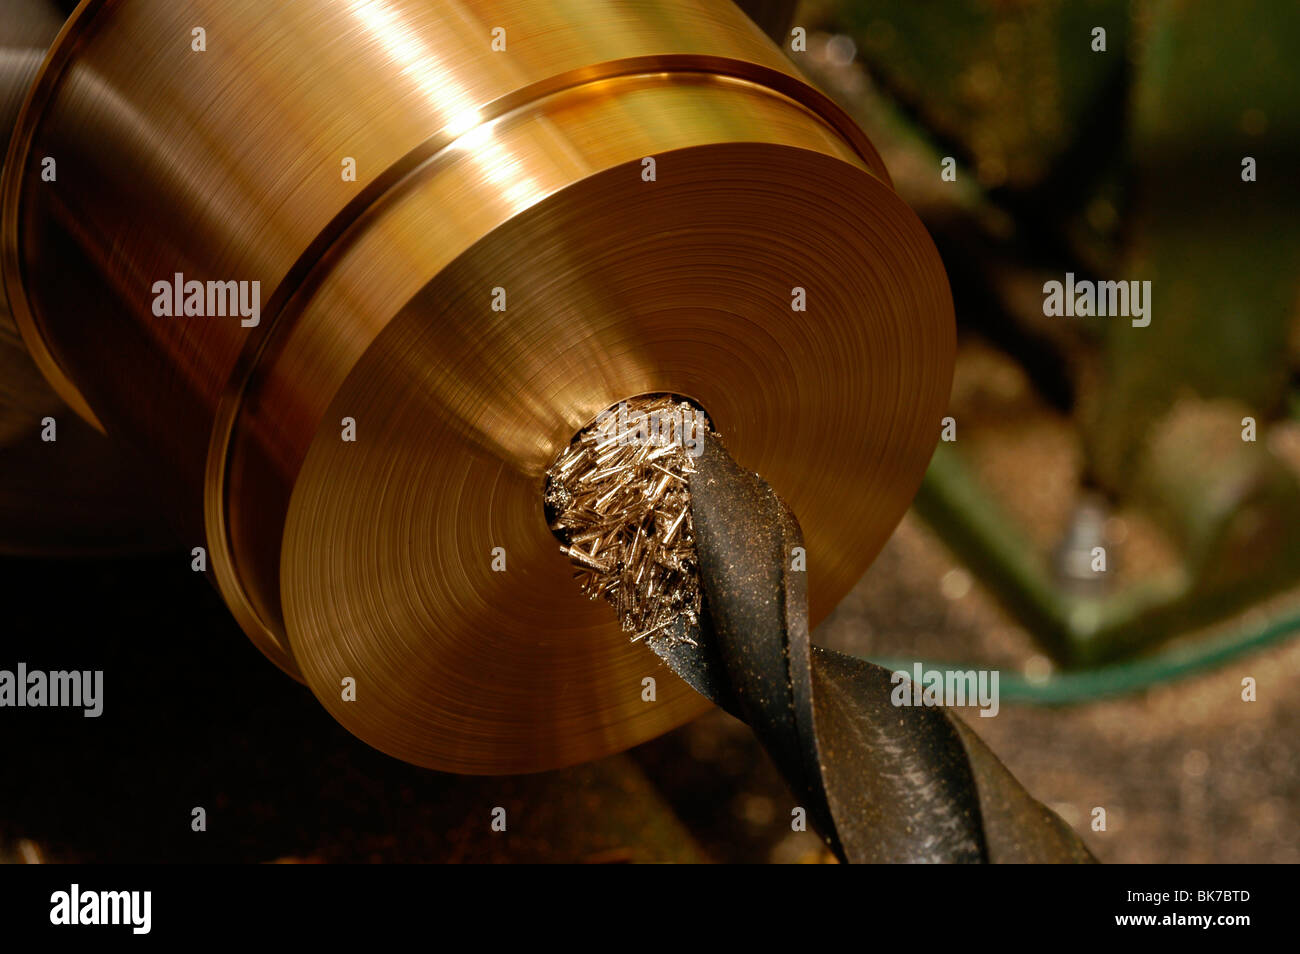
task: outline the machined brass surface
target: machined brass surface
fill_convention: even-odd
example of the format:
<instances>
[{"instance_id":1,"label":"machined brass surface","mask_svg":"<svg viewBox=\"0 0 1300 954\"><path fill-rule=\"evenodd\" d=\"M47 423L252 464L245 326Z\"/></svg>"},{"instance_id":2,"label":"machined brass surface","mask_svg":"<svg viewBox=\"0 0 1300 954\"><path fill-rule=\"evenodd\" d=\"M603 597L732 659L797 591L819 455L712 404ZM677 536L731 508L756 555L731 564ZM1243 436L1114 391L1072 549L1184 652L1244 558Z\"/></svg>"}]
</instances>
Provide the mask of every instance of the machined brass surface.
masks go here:
<instances>
[{"instance_id":1,"label":"machined brass surface","mask_svg":"<svg viewBox=\"0 0 1300 954\"><path fill-rule=\"evenodd\" d=\"M61 19L48 0L13 0L0 23L0 147L6 145L28 89L39 69L49 45L58 32ZM0 286L0 456L34 456L25 448L15 452L11 446L32 436L43 418L60 410L62 404L34 365L11 318L4 292ZM0 524L7 528L11 517L18 518L24 504L0 491Z\"/></svg>"},{"instance_id":2,"label":"machined brass surface","mask_svg":"<svg viewBox=\"0 0 1300 954\"><path fill-rule=\"evenodd\" d=\"M811 620L821 619L860 576L913 496L933 446L951 380L952 306L939 258L920 223L897 196L870 142L735 8L722 0L525 2L89 0L64 29L18 126L3 178L3 274L25 342L61 396L107 432L152 454L234 614L267 656L305 681L334 717L370 744L419 765L470 773L540 770L614 752L680 724L708 705L623 634L611 609L580 594L542 512L543 475L560 450L601 410L633 394L676 393L702 406L738 461L761 474L797 513L807 540ZM155 315L155 282L260 282L260 319ZM58 182L42 181L40 160L58 158ZM656 702L642 701L643 677L658 679ZM205 29L206 50L193 50L194 27Z\"/></svg>"},{"instance_id":3,"label":"machined brass surface","mask_svg":"<svg viewBox=\"0 0 1300 954\"><path fill-rule=\"evenodd\" d=\"M4 291L0 285L0 554L54 556L155 550L172 544L164 513L157 512L147 480L136 466L132 450L115 444L71 414L34 363L10 314ZM56 0L5 0L0 15L0 163L27 94L65 17Z\"/></svg>"}]
</instances>

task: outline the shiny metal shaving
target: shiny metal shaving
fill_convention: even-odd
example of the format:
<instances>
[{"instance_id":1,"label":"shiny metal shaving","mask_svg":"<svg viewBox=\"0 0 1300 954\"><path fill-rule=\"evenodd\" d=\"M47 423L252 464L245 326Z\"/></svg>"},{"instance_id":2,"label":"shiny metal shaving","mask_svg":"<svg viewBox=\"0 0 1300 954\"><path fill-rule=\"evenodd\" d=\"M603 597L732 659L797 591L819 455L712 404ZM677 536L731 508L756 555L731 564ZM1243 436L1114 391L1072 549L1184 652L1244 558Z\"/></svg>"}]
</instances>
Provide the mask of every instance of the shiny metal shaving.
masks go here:
<instances>
[{"instance_id":1,"label":"shiny metal shaving","mask_svg":"<svg viewBox=\"0 0 1300 954\"><path fill-rule=\"evenodd\" d=\"M694 472L693 458L708 427L707 419L694 405L668 397L634 398L606 412L572 441L549 469L545 497L549 525L576 568L575 579L591 599L604 598L614 607L623 630L652 644L661 640L695 642L688 634L698 622L701 602L687 476ZM674 626L680 618L686 626Z\"/></svg>"}]
</instances>

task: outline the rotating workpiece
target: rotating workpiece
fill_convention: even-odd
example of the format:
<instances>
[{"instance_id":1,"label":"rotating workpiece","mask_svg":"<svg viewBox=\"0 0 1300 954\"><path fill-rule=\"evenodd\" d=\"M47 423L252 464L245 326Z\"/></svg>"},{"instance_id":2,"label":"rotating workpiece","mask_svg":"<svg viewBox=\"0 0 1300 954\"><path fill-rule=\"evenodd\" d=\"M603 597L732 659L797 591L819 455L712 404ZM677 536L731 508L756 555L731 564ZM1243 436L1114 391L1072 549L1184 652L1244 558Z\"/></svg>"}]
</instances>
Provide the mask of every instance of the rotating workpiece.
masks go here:
<instances>
[{"instance_id":1,"label":"rotating workpiece","mask_svg":"<svg viewBox=\"0 0 1300 954\"><path fill-rule=\"evenodd\" d=\"M763 474L797 512L818 571L809 578L812 621L826 614L866 568L914 494L932 447L951 376L953 325L946 280L932 244L861 132L736 8L719 0L646 3L229 3L196 9L160 0L83 3L44 61L12 140L4 181L4 271L16 321L38 366L72 409L151 460L189 544L203 548L226 603L255 643L359 737L400 759L467 773L540 770L596 757L645 740L698 714L709 704L667 673L655 707L635 692L648 658L571 580L541 507L543 475L556 455L599 411L631 395L664 391L697 401L744 465Z\"/></svg>"}]
</instances>

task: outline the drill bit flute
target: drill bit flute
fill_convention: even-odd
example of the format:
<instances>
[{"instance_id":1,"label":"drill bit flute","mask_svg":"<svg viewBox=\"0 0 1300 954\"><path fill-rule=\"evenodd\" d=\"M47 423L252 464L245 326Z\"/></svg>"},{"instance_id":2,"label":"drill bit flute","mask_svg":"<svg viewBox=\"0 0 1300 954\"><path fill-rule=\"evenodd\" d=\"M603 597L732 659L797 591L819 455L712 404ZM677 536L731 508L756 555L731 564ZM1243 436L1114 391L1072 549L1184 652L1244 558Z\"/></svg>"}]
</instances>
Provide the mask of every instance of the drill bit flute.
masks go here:
<instances>
[{"instance_id":1,"label":"drill bit flute","mask_svg":"<svg viewBox=\"0 0 1300 954\"><path fill-rule=\"evenodd\" d=\"M706 426L695 458L682 445L607 434L580 434L551 469L546 492L548 516L588 596L607 599L618 612L625 631L633 632L698 691L752 727L831 850L844 862L1080 862L1094 859L1058 816L1033 799L966 725L940 708L896 708L890 672L860 659L813 647L809 642L805 576L791 556L803 539L793 514L762 480L738 467ZM639 412L662 412L673 403L666 397L636 400ZM669 485L675 485L672 500L658 511Z\"/></svg>"}]
</instances>

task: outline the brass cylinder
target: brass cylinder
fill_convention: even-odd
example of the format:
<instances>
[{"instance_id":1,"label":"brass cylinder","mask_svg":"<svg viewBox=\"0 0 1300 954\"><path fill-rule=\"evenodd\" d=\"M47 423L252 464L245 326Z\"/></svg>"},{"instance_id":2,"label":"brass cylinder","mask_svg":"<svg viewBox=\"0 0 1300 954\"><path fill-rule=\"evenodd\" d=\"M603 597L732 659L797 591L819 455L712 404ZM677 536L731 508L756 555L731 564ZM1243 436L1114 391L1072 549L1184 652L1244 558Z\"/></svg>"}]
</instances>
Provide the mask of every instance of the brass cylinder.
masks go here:
<instances>
[{"instance_id":1,"label":"brass cylinder","mask_svg":"<svg viewBox=\"0 0 1300 954\"><path fill-rule=\"evenodd\" d=\"M146 478L137 467L130 449L115 444L70 413L29 356L0 285L0 553L8 555L102 555L157 550L174 544L164 515L158 512ZM4 0L0 21L0 164L27 93L65 19L57 0Z\"/></svg>"},{"instance_id":2,"label":"brass cylinder","mask_svg":"<svg viewBox=\"0 0 1300 954\"><path fill-rule=\"evenodd\" d=\"M616 751L678 725L708 706L640 646L629 644L606 606L583 598L544 521L540 487L554 454L601 410L635 393L679 393L703 406L738 460L762 474L796 511L806 532L812 621L825 615L861 575L916 491L947 401L953 350L952 305L938 255L863 134L726 0L293 1L88 0L80 6L47 60L14 137L3 183L3 273L25 341L60 396L108 434L150 451L235 617L268 657L306 682L338 721L375 747L420 765L467 773L541 770ZM258 315L208 314L232 282L260 295ZM190 281L202 283L191 315L183 313ZM643 697L643 678L658 681L653 703Z\"/></svg>"},{"instance_id":3,"label":"brass cylinder","mask_svg":"<svg viewBox=\"0 0 1300 954\"><path fill-rule=\"evenodd\" d=\"M6 145L30 86L63 20L50 0L14 0L6 5L5 16L0 21L0 148ZM10 315L4 292L0 287L0 449L29 434L42 418L61 407L61 403L31 361Z\"/></svg>"}]
</instances>

